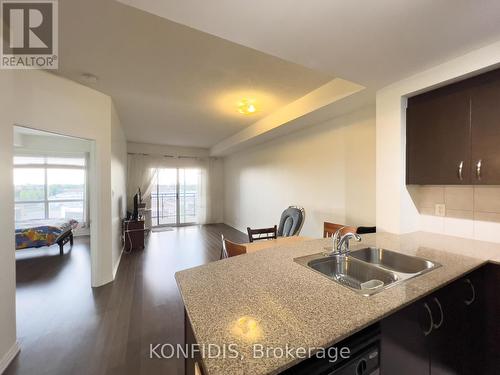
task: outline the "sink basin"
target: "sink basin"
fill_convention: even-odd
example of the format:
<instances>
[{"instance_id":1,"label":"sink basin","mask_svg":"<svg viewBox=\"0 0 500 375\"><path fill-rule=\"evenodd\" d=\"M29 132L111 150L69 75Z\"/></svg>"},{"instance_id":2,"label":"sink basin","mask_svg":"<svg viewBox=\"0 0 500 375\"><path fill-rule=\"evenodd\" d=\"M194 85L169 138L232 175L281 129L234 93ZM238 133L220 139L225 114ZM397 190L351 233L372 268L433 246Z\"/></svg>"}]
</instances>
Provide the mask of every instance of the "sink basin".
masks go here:
<instances>
[{"instance_id":1,"label":"sink basin","mask_svg":"<svg viewBox=\"0 0 500 375\"><path fill-rule=\"evenodd\" d=\"M399 278L395 273L379 268L370 265L349 257L323 257L321 258L312 260L307 262L307 266L339 283L365 295L371 295L396 282Z\"/></svg>"},{"instance_id":2,"label":"sink basin","mask_svg":"<svg viewBox=\"0 0 500 375\"><path fill-rule=\"evenodd\" d=\"M324 252L305 256L293 259L295 262L319 273L331 280L352 290L364 296L369 296L437 268L440 264L426 259L398 253L393 251L371 247L351 251L348 256L332 256Z\"/></svg>"},{"instance_id":3,"label":"sink basin","mask_svg":"<svg viewBox=\"0 0 500 375\"><path fill-rule=\"evenodd\" d=\"M402 273L413 274L421 274L436 267L436 264L426 259L406 255L395 252L389 250L371 247L351 251L350 256L356 259L394 271Z\"/></svg>"}]
</instances>

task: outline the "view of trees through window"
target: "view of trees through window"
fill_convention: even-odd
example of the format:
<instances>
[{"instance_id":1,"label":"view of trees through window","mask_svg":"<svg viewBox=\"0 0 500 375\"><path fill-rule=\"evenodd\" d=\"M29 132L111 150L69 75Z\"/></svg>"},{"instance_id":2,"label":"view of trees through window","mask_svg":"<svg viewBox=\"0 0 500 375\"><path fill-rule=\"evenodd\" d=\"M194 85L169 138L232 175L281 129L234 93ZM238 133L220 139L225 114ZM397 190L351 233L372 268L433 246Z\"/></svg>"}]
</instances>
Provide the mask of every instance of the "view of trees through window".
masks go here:
<instances>
[{"instance_id":1,"label":"view of trees through window","mask_svg":"<svg viewBox=\"0 0 500 375\"><path fill-rule=\"evenodd\" d=\"M86 179L85 158L71 158L33 157L14 157L15 212L16 221L20 221L40 219L73 219L83 222L85 218Z\"/></svg>"}]
</instances>

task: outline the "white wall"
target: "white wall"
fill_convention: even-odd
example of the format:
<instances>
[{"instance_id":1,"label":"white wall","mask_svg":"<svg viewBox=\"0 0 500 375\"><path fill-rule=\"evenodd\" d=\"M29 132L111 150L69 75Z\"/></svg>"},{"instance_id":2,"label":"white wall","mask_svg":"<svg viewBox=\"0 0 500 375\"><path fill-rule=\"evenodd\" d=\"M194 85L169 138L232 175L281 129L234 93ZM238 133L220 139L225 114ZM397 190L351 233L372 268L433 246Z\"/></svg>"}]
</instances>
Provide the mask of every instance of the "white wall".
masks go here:
<instances>
[{"instance_id":1,"label":"white wall","mask_svg":"<svg viewBox=\"0 0 500 375\"><path fill-rule=\"evenodd\" d=\"M14 250L15 246L14 239L14 212L13 173L13 162L12 158L13 144L13 126L6 126L3 122L3 114L5 109L9 106L10 102L0 100L0 121L2 121L0 132L0 210L0 227L2 231L2 244L0 248L0 367L0 374L17 351L16 336L15 291L15 257ZM2 80L2 89L4 83L11 84L10 78L8 81Z\"/></svg>"},{"instance_id":2,"label":"white wall","mask_svg":"<svg viewBox=\"0 0 500 375\"><path fill-rule=\"evenodd\" d=\"M70 136L92 140L95 157L95 165L90 169L96 183L91 186L92 214L92 251L99 259L99 268L94 270L92 277L93 285L101 285L112 280L111 243L111 116L112 101L108 96L63 78L41 71L1 71L0 76L0 103L4 104L1 113L1 137L5 139L4 134L9 135L9 140L12 144L11 128L14 124ZM7 170L2 177L12 182L11 170ZM8 154L12 157L12 146Z\"/></svg>"},{"instance_id":3,"label":"white wall","mask_svg":"<svg viewBox=\"0 0 500 375\"><path fill-rule=\"evenodd\" d=\"M111 173L111 140L112 102L108 96L63 78L41 71L0 71L0 140L1 144L0 195L1 211L0 220L4 241L0 249L0 358L4 358L7 351L15 344L15 302L14 223L12 161L13 153L13 125L19 125L70 136L92 140L91 161L91 172L94 183L91 187L91 218L92 286L102 285L113 280L112 224Z\"/></svg>"},{"instance_id":4,"label":"white wall","mask_svg":"<svg viewBox=\"0 0 500 375\"><path fill-rule=\"evenodd\" d=\"M496 66L500 63L500 41L483 48L479 49L386 87L377 92L376 103L376 130L377 158L376 162L377 174L376 178L377 204L377 226L378 230L396 233L404 233L426 229L405 184L405 154L406 140L405 129L406 125L405 120L406 97L476 74ZM448 227L462 224L449 217ZM474 238L483 239L480 233L485 231L478 231Z\"/></svg>"},{"instance_id":5,"label":"white wall","mask_svg":"<svg viewBox=\"0 0 500 375\"><path fill-rule=\"evenodd\" d=\"M126 207L127 195L126 188L127 154L127 142L118 116L115 109L114 105L112 105L111 112L111 188L112 216L112 248L113 276L115 276L122 255L121 226L121 219L126 217Z\"/></svg>"},{"instance_id":6,"label":"white wall","mask_svg":"<svg viewBox=\"0 0 500 375\"><path fill-rule=\"evenodd\" d=\"M309 127L275 140L227 157L224 161L225 201L225 222L245 232L247 227L263 227L278 224L279 218L283 210L290 205L300 205L306 209L306 220L301 234L321 238L324 221L361 225L372 225L375 219L375 116L373 107L362 109L351 114Z\"/></svg>"}]
</instances>

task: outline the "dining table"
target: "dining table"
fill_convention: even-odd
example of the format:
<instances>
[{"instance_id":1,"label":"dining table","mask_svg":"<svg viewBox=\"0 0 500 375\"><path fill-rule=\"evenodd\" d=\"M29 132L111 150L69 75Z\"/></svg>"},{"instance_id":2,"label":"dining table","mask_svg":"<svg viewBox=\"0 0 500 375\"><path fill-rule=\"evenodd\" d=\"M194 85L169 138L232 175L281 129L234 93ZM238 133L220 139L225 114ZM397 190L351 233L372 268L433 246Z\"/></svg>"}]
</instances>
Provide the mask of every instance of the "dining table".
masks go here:
<instances>
[{"instance_id":1,"label":"dining table","mask_svg":"<svg viewBox=\"0 0 500 375\"><path fill-rule=\"evenodd\" d=\"M270 248L285 245L292 245L299 242L313 239L311 237L301 236L290 236L288 237L277 237L276 239L258 240L250 243L242 243L241 245L245 246L247 253L251 253Z\"/></svg>"}]
</instances>

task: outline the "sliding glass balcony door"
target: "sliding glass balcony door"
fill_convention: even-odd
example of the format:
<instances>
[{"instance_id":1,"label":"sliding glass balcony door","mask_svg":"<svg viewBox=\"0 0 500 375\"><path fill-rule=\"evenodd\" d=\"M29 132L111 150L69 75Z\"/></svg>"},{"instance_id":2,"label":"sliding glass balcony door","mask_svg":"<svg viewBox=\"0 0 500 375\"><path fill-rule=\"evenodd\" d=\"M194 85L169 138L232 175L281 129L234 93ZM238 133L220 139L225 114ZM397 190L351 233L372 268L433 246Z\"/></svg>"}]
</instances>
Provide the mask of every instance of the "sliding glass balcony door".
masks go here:
<instances>
[{"instance_id":1,"label":"sliding glass balcony door","mask_svg":"<svg viewBox=\"0 0 500 375\"><path fill-rule=\"evenodd\" d=\"M171 168L159 168L157 172L151 196L151 202L153 226L171 226L193 224L198 222L199 213L200 191L200 177L201 173L199 169Z\"/></svg>"},{"instance_id":2,"label":"sliding glass balcony door","mask_svg":"<svg viewBox=\"0 0 500 375\"><path fill-rule=\"evenodd\" d=\"M153 187L151 197L152 201L151 202L153 226L172 225L177 225L177 169L158 169L156 174L155 183Z\"/></svg>"}]
</instances>

